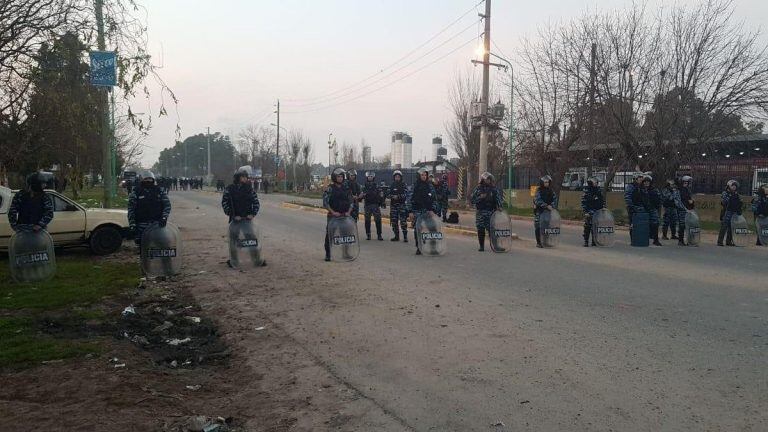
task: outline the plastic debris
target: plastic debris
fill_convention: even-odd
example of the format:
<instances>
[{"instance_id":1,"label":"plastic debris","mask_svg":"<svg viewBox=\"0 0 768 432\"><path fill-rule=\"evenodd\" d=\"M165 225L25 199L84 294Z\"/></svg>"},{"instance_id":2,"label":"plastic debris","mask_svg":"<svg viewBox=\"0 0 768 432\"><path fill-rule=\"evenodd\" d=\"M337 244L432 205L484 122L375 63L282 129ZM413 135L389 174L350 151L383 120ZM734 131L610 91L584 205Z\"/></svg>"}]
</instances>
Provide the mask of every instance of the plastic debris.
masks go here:
<instances>
[{"instance_id":1,"label":"plastic debris","mask_svg":"<svg viewBox=\"0 0 768 432\"><path fill-rule=\"evenodd\" d=\"M178 338L171 339L166 341L168 345L176 346L190 342L192 339L189 337L187 337L183 339L176 339Z\"/></svg>"},{"instance_id":2,"label":"plastic debris","mask_svg":"<svg viewBox=\"0 0 768 432\"><path fill-rule=\"evenodd\" d=\"M499 427L505 427L505 425L502 421L498 421L494 423L493 422L492 426Z\"/></svg>"},{"instance_id":3,"label":"plastic debris","mask_svg":"<svg viewBox=\"0 0 768 432\"><path fill-rule=\"evenodd\" d=\"M199 323L201 322L201 318L200 317L190 316L186 316L185 318L195 323Z\"/></svg>"},{"instance_id":4,"label":"plastic debris","mask_svg":"<svg viewBox=\"0 0 768 432\"><path fill-rule=\"evenodd\" d=\"M262 326L260 327L256 327L255 330L258 331L262 331L266 329L266 327Z\"/></svg>"},{"instance_id":5,"label":"plastic debris","mask_svg":"<svg viewBox=\"0 0 768 432\"><path fill-rule=\"evenodd\" d=\"M170 364L171 367L174 368L178 367L178 363L177 360L173 360Z\"/></svg>"},{"instance_id":6,"label":"plastic debris","mask_svg":"<svg viewBox=\"0 0 768 432\"><path fill-rule=\"evenodd\" d=\"M158 326L153 329L153 332L158 333L163 332L173 327L173 323L172 323L168 321L164 321L163 324L162 324Z\"/></svg>"},{"instance_id":7,"label":"plastic debris","mask_svg":"<svg viewBox=\"0 0 768 432\"><path fill-rule=\"evenodd\" d=\"M130 306L125 307L123 311L122 312L122 316L132 315L136 313L134 308L133 305L128 305Z\"/></svg>"},{"instance_id":8,"label":"plastic debris","mask_svg":"<svg viewBox=\"0 0 768 432\"><path fill-rule=\"evenodd\" d=\"M195 391L199 390L201 387L201 385L197 384L199 385L189 385L185 386L187 390Z\"/></svg>"}]
</instances>

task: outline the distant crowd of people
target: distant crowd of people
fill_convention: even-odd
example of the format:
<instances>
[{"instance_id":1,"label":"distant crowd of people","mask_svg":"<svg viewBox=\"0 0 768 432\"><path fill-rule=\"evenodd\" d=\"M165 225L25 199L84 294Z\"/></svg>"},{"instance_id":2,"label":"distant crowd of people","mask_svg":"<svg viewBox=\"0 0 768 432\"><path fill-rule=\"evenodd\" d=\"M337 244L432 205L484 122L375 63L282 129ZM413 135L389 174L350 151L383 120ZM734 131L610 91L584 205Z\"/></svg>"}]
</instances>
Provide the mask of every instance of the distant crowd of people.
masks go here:
<instances>
[{"instance_id":1,"label":"distant crowd of people","mask_svg":"<svg viewBox=\"0 0 768 432\"><path fill-rule=\"evenodd\" d=\"M180 177L165 177L157 176L155 179L157 186L167 192L171 190L202 190L204 183L204 179L201 177L192 178ZM138 186L139 178L129 180L125 180L124 187L129 195Z\"/></svg>"}]
</instances>

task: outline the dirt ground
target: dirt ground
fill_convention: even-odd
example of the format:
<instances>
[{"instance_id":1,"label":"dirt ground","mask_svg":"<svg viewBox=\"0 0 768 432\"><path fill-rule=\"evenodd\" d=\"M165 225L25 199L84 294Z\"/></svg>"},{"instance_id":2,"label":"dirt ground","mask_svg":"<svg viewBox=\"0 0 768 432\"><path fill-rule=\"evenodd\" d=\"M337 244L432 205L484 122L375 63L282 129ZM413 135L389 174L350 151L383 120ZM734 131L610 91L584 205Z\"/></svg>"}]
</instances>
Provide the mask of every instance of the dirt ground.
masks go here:
<instances>
[{"instance_id":1,"label":"dirt ground","mask_svg":"<svg viewBox=\"0 0 768 432\"><path fill-rule=\"evenodd\" d=\"M14 430L167 431L204 430L215 431L406 430L399 421L342 379L252 304L243 305L239 293L248 292L250 298L268 299L272 290L286 282L287 265L280 265L281 255L271 257L275 264L258 270L258 281L250 273L238 272L225 267L222 236L212 234L208 227L182 224L185 241L185 274L173 280L161 282L146 282L136 292L114 301L111 313L118 314L126 306L133 305L134 312L117 318L117 326L96 336L109 348L103 355L54 362L21 371L6 371L0 374L0 417L4 425L13 425Z\"/></svg>"}]
</instances>

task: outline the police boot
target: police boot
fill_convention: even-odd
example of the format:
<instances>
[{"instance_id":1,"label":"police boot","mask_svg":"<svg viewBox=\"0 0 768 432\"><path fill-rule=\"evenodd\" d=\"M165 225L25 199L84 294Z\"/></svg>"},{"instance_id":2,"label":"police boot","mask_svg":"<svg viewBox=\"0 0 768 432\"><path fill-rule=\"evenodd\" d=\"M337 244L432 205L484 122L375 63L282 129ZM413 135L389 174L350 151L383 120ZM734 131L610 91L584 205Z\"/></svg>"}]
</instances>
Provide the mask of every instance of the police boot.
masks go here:
<instances>
[{"instance_id":1,"label":"police boot","mask_svg":"<svg viewBox=\"0 0 768 432\"><path fill-rule=\"evenodd\" d=\"M683 225L680 225L678 231L678 238L677 236L679 246L685 246L684 236L685 228Z\"/></svg>"},{"instance_id":2,"label":"police boot","mask_svg":"<svg viewBox=\"0 0 768 432\"><path fill-rule=\"evenodd\" d=\"M726 246L735 246L735 243L733 242L733 238L732 231L728 228L730 227L726 227Z\"/></svg>"},{"instance_id":3,"label":"police boot","mask_svg":"<svg viewBox=\"0 0 768 432\"><path fill-rule=\"evenodd\" d=\"M668 235L667 237L668 227L669 226L665 225L662 228L662 239L667 240L669 240ZM674 235L673 233L673 237L674 239Z\"/></svg>"},{"instance_id":4,"label":"police boot","mask_svg":"<svg viewBox=\"0 0 768 432\"><path fill-rule=\"evenodd\" d=\"M483 253L484 249L485 229L478 229L477 234L479 244L479 248L478 251Z\"/></svg>"},{"instance_id":5,"label":"police boot","mask_svg":"<svg viewBox=\"0 0 768 432\"><path fill-rule=\"evenodd\" d=\"M403 231L403 242L408 243L408 241L407 230Z\"/></svg>"},{"instance_id":6,"label":"police boot","mask_svg":"<svg viewBox=\"0 0 768 432\"><path fill-rule=\"evenodd\" d=\"M727 229L727 225L726 227L724 223L720 228L717 241L717 245L720 246L724 246L723 241L724 238L726 234Z\"/></svg>"},{"instance_id":7,"label":"police boot","mask_svg":"<svg viewBox=\"0 0 768 432\"><path fill-rule=\"evenodd\" d=\"M543 246L541 242L541 235L540 228L535 228L535 235L538 249L539 248L543 248Z\"/></svg>"},{"instance_id":8,"label":"police boot","mask_svg":"<svg viewBox=\"0 0 768 432\"><path fill-rule=\"evenodd\" d=\"M400 240L399 231L396 227L394 230L394 237L389 241L395 242Z\"/></svg>"},{"instance_id":9,"label":"police boot","mask_svg":"<svg viewBox=\"0 0 768 432\"><path fill-rule=\"evenodd\" d=\"M662 246L662 245L659 240L659 226L658 224L654 224L652 225L651 226L651 230L653 241L653 245L658 246Z\"/></svg>"},{"instance_id":10,"label":"police boot","mask_svg":"<svg viewBox=\"0 0 768 432\"><path fill-rule=\"evenodd\" d=\"M583 229L583 236L584 242L583 246L585 247L589 247L590 227L587 225L585 225Z\"/></svg>"},{"instance_id":11,"label":"police boot","mask_svg":"<svg viewBox=\"0 0 768 432\"><path fill-rule=\"evenodd\" d=\"M376 223L377 239L378 241L382 241L384 240L382 236L382 225L381 220L377 220Z\"/></svg>"}]
</instances>

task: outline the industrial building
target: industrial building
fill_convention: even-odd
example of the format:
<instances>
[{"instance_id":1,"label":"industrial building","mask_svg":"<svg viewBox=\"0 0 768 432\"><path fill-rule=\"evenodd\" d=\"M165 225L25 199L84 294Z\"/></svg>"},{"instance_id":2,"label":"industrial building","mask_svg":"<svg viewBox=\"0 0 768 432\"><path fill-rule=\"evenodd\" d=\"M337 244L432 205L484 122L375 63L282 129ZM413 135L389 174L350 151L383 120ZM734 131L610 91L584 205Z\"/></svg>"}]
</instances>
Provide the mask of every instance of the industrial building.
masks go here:
<instances>
[{"instance_id":1,"label":"industrial building","mask_svg":"<svg viewBox=\"0 0 768 432\"><path fill-rule=\"evenodd\" d=\"M411 136L405 132L392 132L391 139L391 163L393 168L408 168L412 167L412 159L413 141Z\"/></svg>"}]
</instances>

